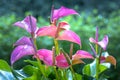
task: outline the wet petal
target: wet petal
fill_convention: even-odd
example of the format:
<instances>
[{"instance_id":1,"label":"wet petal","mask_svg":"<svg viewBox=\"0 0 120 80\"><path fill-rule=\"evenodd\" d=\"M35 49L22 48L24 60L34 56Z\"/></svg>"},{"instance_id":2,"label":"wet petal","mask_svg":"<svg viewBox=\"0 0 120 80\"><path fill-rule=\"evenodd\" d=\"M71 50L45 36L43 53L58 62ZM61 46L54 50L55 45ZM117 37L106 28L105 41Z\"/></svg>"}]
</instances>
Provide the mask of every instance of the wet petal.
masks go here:
<instances>
[{"instance_id":1,"label":"wet petal","mask_svg":"<svg viewBox=\"0 0 120 80\"><path fill-rule=\"evenodd\" d=\"M19 45L21 46L17 46L13 51L11 55L11 65L14 65L12 64L21 58L28 55L32 55L35 54L34 48L32 46L26 45Z\"/></svg>"},{"instance_id":2,"label":"wet petal","mask_svg":"<svg viewBox=\"0 0 120 80\"><path fill-rule=\"evenodd\" d=\"M54 26L48 26L40 28L39 28L36 34L38 35L36 36L49 36L54 38L56 33L57 28Z\"/></svg>"},{"instance_id":3,"label":"wet petal","mask_svg":"<svg viewBox=\"0 0 120 80\"><path fill-rule=\"evenodd\" d=\"M16 42L14 45L15 46L24 45L28 45L32 46L32 43L29 37L24 36L22 37L18 40Z\"/></svg>"},{"instance_id":4,"label":"wet petal","mask_svg":"<svg viewBox=\"0 0 120 80\"><path fill-rule=\"evenodd\" d=\"M79 50L72 56L73 58L72 57L73 61L75 59L87 58L86 59L88 58L93 59L93 56L88 52L83 50Z\"/></svg>"},{"instance_id":5,"label":"wet petal","mask_svg":"<svg viewBox=\"0 0 120 80\"><path fill-rule=\"evenodd\" d=\"M75 10L67 8L63 6L59 9L55 10L54 11L53 16L53 20L56 20L62 17L75 14L78 14Z\"/></svg>"},{"instance_id":6,"label":"wet petal","mask_svg":"<svg viewBox=\"0 0 120 80\"><path fill-rule=\"evenodd\" d=\"M53 52L50 50L45 49L42 49L38 50L37 54L39 57L39 59L43 61L46 65L51 66L53 65Z\"/></svg>"},{"instance_id":7,"label":"wet petal","mask_svg":"<svg viewBox=\"0 0 120 80\"><path fill-rule=\"evenodd\" d=\"M79 36L74 32L69 30L65 30L56 38L59 40L64 40L76 43L80 45L81 45L81 41Z\"/></svg>"},{"instance_id":8,"label":"wet petal","mask_svg":"<svg viewBox=\"0 0 120 80\"><path fill-rule=\"evenodd\" d=\"M56 56L56 66L62 68L68 68L69 66L69 65L66 59L63 54L59 54L61 55Z\"/></svg>"},{"instance_id":9,"label":"wet petal","mask_svg":"<svg viewBox=\"0 0 120 80\"><path fill-rule=\"evenodd\" d=\"M13 24L16 26L18 26L28 31L29 33L34 32L35 32L37 28L36 27L36 19L32 16L29 16L25 17L25 19L21 21L19 21Z\"/></svg>"},{"instance_id":10,"label":"wet petal","mask_svg":"<svg viewBox=\"0 0 120 80\"><path fill-rule=\"evenodd\" d=\"M108 36L106 34L103 39L104 40L102 40L99 42L98 43L105 51L108 44Z\"/></svg>"}]
</instances>

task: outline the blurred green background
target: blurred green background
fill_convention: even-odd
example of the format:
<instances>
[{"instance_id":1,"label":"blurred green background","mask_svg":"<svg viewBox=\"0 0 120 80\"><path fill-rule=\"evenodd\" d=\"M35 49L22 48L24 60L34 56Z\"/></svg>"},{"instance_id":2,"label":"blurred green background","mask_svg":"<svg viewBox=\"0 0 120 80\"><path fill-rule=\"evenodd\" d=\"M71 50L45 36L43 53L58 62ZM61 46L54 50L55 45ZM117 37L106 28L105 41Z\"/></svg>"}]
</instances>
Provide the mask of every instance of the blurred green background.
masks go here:
<instances>
[{"instance_id":1,"label":"blurred green background","mask_svg":"<svg viewBox=\"0 0 120 80\"><path fill-rule=\"evenodd\" d=\"M9 61L12 50L14 49L13 45L16 41L18 39L24 35L30 36L29 35L25 30L13 26L13 23L19 20L23 20L24 17L30 14L36 17L38 21L37 24L38 27L49 25L49 17L51 9L51 5L54 4L56 9L61 7L59 6L63 6L74 9L81 15L79 16L70 16L59 19L62 21L68 21L71 26L71 30L72 30L77 33L81 37L82 45L82 49L89 51L91 51L89 44L89 37L94 37L95 33L95 27L98 26L99 28L99 39L101 40L104 36L106 33L109 37L109 44L107 48L107 50L109 54L114 56L117 60L117 66L115 70L112 66L110 70L108 70L106 74L111 73L113 74L109 74L110 78L110 80L115 80L113 79L120 80L120 52L119 54L120 48L120 36L119 38L120 32L120 1L118 0L53 0L55 2L51 2L53 1L51 0L1 0L0 5L0 59L4 59L5 60L9 63L11 61ZM40 48L44 48L51 49L53 42L51 38L47 37L40 37L38 40L38 47ZM66 52L68 52L70 43L65 41L60 41L60 46L63 47ZM78 49L79 49L77 45L75 43L74 52ZM18 62L20 63L16 65L20 67L22 63Z\"/></svg>"}]
</instances>

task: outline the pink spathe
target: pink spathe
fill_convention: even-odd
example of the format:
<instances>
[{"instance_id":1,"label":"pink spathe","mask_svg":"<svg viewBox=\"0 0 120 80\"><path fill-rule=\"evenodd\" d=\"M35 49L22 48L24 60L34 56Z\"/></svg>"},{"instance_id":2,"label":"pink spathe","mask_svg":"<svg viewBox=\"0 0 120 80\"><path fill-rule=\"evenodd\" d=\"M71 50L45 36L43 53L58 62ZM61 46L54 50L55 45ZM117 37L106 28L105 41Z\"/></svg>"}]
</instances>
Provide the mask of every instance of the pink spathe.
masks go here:
<instances>
[{"instance_id":1,"label":"pink spathe","mask_svg":"<svg viewBox=\"0 0 120 80\"><path fill-rule=\"evenodd\" d=\"M75 14L79 15L78 14L75 10L67 8L63 6L59 9L55 9L53 12L53 20L58 20L59 18L71 15Z\"/></svg>"}]
</instances>

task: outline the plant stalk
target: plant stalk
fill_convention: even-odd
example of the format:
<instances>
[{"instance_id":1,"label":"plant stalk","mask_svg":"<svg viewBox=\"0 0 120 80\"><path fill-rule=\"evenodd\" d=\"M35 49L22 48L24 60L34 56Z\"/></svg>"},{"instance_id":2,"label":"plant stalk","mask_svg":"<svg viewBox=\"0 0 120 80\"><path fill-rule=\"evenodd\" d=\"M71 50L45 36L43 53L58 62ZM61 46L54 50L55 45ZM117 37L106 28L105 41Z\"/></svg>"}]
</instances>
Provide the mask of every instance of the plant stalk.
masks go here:
<instances>
[{"instance_id":1,"label":"plant stalk","mask_svg":"<svg viewBox=\"0 0 120 80\"><path fill-rule=\"evenodd\" d=\"M59 47L58 40L54 39L55 48L56 52L56 54L59 54L60 50L59 52Z\"/></svg>"},{"instance_id":2,"label":"plant stalk","mask_svg":"<svg viewBox=\"0 0 120 80\"><path fill-rule=\"evenodd\" d=\"M58 74L58 73L55 66L54 65L54 70L56 75L56 79L59 80L60 80Z\"/></svg>"},{"instance_id":3,"label":"plant stalk","mask_svg":"<svg viewBox=\"0 0 120 80\"><path fill-rule=\"evenodd\" d=\"M72 73L73 80L77 80L76 75L71 65L70 64L70 69Z\"/></svg>"},{"instance_id":4,"label":"plant stalk","mask_svg":"<svg viewBox=\"0 0 120 80\"><path fill-rule=\"evenodd\" d=\"M100 79L99 78L99 63L100 65L99 60L99 58L97 55L96 60L96 80ZM95 48L96 50L96 54L98 55L98 44L97 43Z\"/></svg>"},{"instance_id":5,"label":"plant stalk","mask_svg":"<svg viewBox=\"0 0 120 80\"><path fill-rule=\"evenodd\" d=\"M44 70L43 70L41 62L39 59L39 58L37 54L37 48L36 41L36 37L35 39L33 35L32 38L32 40L33 46L35 50L35 55L38 63L38 67L41 72L46 79L47 77L45 73L45 67L44 65Z\"/></svg>"},{"instance_id":6,"label":"plant stalk","mask_svg":"<svg viewBox=\"0 0 120 80\"><path fill-rule=\"evenodd\" d=\"M99 58L97 56L96 61L96 80L99 80Z\"/></svg>"}]
</instances>

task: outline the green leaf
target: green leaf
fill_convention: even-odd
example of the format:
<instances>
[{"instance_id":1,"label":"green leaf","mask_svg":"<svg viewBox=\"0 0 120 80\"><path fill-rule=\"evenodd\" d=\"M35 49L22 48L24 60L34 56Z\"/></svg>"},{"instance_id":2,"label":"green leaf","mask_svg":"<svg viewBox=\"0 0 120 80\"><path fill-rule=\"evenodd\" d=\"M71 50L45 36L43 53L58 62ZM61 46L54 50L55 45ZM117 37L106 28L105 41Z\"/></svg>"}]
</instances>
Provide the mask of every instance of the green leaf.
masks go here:
<instances>
[{"instance_id":1,"label":"green leaf","mask_svg":"<svg viewBox=\"0 0 120 80\"><path fill-rule=\"evenodd\" d=\"M91 76L90 64L86 65L85 65L83 69L83 74L85 74L89 76Z\"/></svg>"},{"instance_id":2,"label":"green leaf","mask_svg":"<svg viewBox=\"0 0 120 80\"><path fill-rule=\"evenodd\" d=\"M15 80L15 79L12 73L7 71L4 71L0 70L0 80Z\"/></svg>"},{"instance_id":3,"label":"green leaf","mask_svg":"<svg viewBox=\"0 0 120 80\"><path fill-rule=\"evenodd\" d=\"M0 70L11 72L11 69L7 62L1 59L0 60Z\"/></svg>"},{"instance_id":4,"label":"green leaf","mask_svg":"<svg viewBox=\"0 0 120 80\"><path fill-rule=\"evenodd\" d=\"M34 66L38 67L38 62L37 61L33 61L28 59L29 60L25 60L23 61L31 64Z\"/></svg>"},{"instance_id":5,"label":"green leaf","mask_svg":"<svg viewBox=\"0 0 120 80\"><path fill-rule=\"evenodd\" d=\"M76 79L78 80L82 80L82 75L75 73Z\"/></svg>"},{"instance_id":6,"label":"green leaf","mask_svg":"<svg viewBox=\"0 0 120 80\"><path fill-rule=\"evenodd\" d=\"M99 71L100 69L99 74L106 70L107 68L107 67L101 64L99 66Z\"/></svg>"},{"instance_id":7,"label":"green leaf","mask_svg":"<svg viewBox=\"0 0 120 80\"><path fill-rule=\"evenodd\" d=\"M31 65L28 65L23 68L24 73L25 73L29 76L23 80L48 80L46 77L48 77L48 76L53 70L52 71L53 67L46 67L44 65L43 65L40 66L43 68L43 66L45 67L45 74L47 76L45 77L43 76L40 70L36 67Z\"/></svg>"},{"instance_id":8,"label":"green leaf","mask_svg":"<svg viewBox=\"0 0 120 80\"><path fill-rule=\"evenodd\" d=\"M16 70L12 69L12 72L14 76L17 80L21 80L27 77L27 75L22 71L24 70Z\"/></svg>"},{"instance_id":9,"label":"green leaf","mask_svg":"<svg viewBox=\"0 0 120 80\"><path fill-rule=\"evenodd\" d=\"M83 74L94 77L96 73L96 60L94 60L91 64L85 65L83 69Z\"/></svg>"},{"instance_id":10,"label":"green leaf","mask_svg":"<svg viewBox=\"0 0 120 80\"><path fill-rule=\"evenodd\" d=\"M24 73L28 74L29 76L33 75L33 73L38 71L38 68L30 65L28 65L23 68ZM39 73L40 73L40 72L39 71Z\"/></svg>"},{"instance_id":11,"label":"green leaf","mask_svg":"<svg viewBox=\"0 0 120 80\"><path fill-rule=\"evenodd\" d=\"M37 61L25 60L24 61L33 65L32 67L28 66L26 67L30 69L31 67L31 69L34 68L38 68L40 70L39 73L44 74L44 76L48 76L51 72L52 68L45 65L41 64L41 61L39 66ZM29 73L30 73L30 72L29 71ZM41 73L41 72L42 72L43 73Z\"/></svg>"},{"instance_id":12,"label":"green leaf","mask_svg":"<svg viewBox=\"0 0 120 80\"><path fill-rule=\"evenodd\" d=\"M45 68L45 72L46 76L49 76L53 71L54 73L54 67L52 66L46 66Z\"/></svg>"},{"instance_id":13,"label":"green leaf","mask_svg":"<svg viewBox=\"0 0 120 80\"><path fill-rule=\"evenodd\" d=\"M83 74L86 74L84 75L95 77L96 73L96 58L91 64L85 65L85 67L83 69ZM107 68L105 65L99 64L99 74L105 71Z\"/></svg>"},{"instance_id":14,"label":"green leaf","mask_svg":"<svg viewBox=\"0 0 120 80\"><path fill-rule=\"evenodd\" d=\"M87 75L83 75L82 78L82 80L96 80L96 79L92 77Z\"/></svg>"},{"instance_id":15,"label":"green leaf","mask_svg":"<svg viewBox=\"0 0 120 80\"><path fill-rule=\"evenodd\" d=\"M67 73L68 80L73 80L72 74L70 70L68 70Z\"/></svg>"},{"instance_id":16,"label":"green leaf","mask_svg":"<svg viewBox=\"0 0 120 80\"><path fill-rule=\"evenodd\" d=\"M23 79L24 80L38 80L37 77L36 73L34 71L33 75L27 78ZM40 76L39 75L39 77L40 77Z\"/></svg>"},{"instance_id":17,"label":"green leaf","mask_svg":"<svg viewBox=\"0 0 120 80\"><path fill-rule=\"evenodd\" d=\"M90 70L91 68L90 72L91 70L91 75L93 78L96 74L96 58L90 65Z\"/></svg>"},{"instance_id":18,"label":"green leaf","mask_svg":"<svg viewBox=\"0 0 120 80\"><path fill-rule=\"evenodd\" d=\"M11 67L9 66L7 62L3 60L0 60L0 78L1 80L15 80L15 77L13 75L15 73L16 76L16 73L18 74L18 72L15 71L13 72L13 70L11 69ZM19 74L19 75L21 75ZM12 73L13 72L13 73ZM15 72L16 72L16 73ZM18 76L17 77L18 77Z\"/></svg>"}]
</instances>

